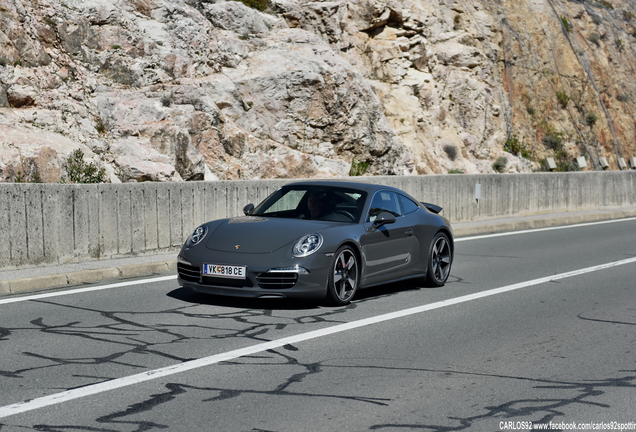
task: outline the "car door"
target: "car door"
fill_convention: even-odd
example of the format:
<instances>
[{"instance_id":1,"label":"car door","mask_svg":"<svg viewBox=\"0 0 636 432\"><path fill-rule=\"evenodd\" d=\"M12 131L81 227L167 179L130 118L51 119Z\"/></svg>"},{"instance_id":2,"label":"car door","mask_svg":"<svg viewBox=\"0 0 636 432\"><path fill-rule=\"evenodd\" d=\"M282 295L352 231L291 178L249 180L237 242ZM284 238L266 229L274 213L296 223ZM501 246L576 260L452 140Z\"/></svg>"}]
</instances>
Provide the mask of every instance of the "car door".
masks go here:
<instances>
[{"instance_id":1,"label":"car door","mask_svg":"<svg viewBox=\"0 0 636 432\"><path fill-rule=\"evenodd\" d=\"M392 191L383 190L377 192L372 198L370 207L364 224L365 232L360 238L365 272L364 276L366 284L376 283L400 277L400 270L417 257L419 247L410 218L404 217L401 211L398 194ZM375 219L382 210L395 215L395 222L378 226L374 224Z\"/></svg>"}]
</instances>

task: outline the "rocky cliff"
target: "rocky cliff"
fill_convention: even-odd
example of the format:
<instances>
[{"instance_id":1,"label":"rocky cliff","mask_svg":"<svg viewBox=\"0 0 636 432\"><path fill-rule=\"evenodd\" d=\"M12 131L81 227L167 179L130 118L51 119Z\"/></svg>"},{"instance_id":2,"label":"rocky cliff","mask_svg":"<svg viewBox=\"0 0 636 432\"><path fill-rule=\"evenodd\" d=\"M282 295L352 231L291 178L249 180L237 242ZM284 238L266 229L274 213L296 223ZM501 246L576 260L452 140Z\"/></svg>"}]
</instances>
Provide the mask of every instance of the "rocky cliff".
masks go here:
<instances>
[{"instance_id":1,"label":"rocky cliff","mask_svg":"<svg viewBox=\"0 0 636 432\"><path fill-rule=\"evenodd\" d=\"M278 178L295 177L340 177L355 173L400 175L457 172L525 172L538 169L546 155L555 158L559 169L575 169L574 158L585 156L589 169L600 169L607 160L610 169L620 169L620 160L636 156L635 76L636 4L626 0L597 1L551 0L343 0L329 1L271 0L267 3L202 0L0 0L0 181L59 181L65 179L65 160L79 147L87 161L105 169L109 182Z\"/></svg>"}]
</instances>

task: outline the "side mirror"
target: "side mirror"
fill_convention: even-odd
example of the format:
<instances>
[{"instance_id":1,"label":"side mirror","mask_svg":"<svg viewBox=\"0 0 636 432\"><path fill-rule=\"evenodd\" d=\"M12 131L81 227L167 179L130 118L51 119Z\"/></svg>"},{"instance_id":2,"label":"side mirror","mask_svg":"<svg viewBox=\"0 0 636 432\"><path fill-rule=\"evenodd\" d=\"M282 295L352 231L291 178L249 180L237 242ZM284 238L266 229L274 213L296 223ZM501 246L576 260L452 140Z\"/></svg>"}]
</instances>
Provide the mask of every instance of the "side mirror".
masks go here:
<instances>
[{"instance_id":1,"label":"side mirror","mask_svg":"<svg viewBox=\"0 0 636 432\"><path fill-rule=\"evenodd\" d=\"M254 204L250 203L251 204L247 204L243 209L243 212L246 216L251 214L253 211L255 207Z\"/></svg>"},{"instance_id":2,"label":"side mirror","mask_svg":"<svg viewBox=\"0 0 636 432\"><path fill-rule=\"evenodd\" d=\"M375 227L379 227L386 224L391 224L396 222L396 219L394 215L386 211L381 211L377 216L373 224Z\"/></svg>"}]
</instances>

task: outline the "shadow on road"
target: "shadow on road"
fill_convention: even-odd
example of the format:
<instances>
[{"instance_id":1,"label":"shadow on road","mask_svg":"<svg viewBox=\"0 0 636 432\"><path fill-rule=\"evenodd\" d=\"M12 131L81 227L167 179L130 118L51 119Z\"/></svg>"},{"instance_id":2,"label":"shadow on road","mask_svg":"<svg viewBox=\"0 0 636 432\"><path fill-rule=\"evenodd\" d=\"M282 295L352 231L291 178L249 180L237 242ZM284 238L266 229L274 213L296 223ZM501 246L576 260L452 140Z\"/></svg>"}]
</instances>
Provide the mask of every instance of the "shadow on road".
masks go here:
<instances>
[{"instance_id":1,"label":"shadow on road","mask_svg":"<svg viewBox=\"0 0 636 432\"><path fill-rule=\"evenodd\" d=\"M325 300L279 299L259 299L231 297L199 293L189 289L181 287L169 292L167 295L172 298L188 303L210 305L242 309L283 310L307 310L323 308L342 308L342 306L331 306ZM387 284L359 290L353 300L352 304L382 297L395 295L405 291L416 290L427 290L436 288L424 288L414 281L402 281L395 283Z\"/></svg>"}]
</instances>

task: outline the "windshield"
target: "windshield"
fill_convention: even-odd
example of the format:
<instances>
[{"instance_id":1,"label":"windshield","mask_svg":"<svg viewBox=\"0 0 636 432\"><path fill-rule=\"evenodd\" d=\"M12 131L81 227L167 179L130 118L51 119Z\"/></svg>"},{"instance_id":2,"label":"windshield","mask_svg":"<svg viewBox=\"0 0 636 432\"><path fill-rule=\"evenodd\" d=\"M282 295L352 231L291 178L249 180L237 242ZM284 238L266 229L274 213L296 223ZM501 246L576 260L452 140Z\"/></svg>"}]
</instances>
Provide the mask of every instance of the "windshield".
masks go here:
<instances>
[{"instance_id":1,"label":"windshield","mask_svg":"<svg viewBox=\"0 0 636 432\"><path fill-rule=\"evenodd\" d=\"M276 191L254 209L250 215L285 218L292 218L322 220L326 221L356 223L359 219L367 194L363 191L344 188L312 185L297 185L295 186L286 186Z\"/></svg>"}]
</instances>

